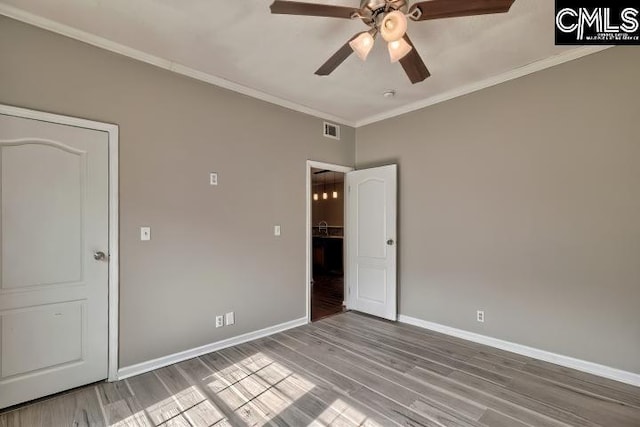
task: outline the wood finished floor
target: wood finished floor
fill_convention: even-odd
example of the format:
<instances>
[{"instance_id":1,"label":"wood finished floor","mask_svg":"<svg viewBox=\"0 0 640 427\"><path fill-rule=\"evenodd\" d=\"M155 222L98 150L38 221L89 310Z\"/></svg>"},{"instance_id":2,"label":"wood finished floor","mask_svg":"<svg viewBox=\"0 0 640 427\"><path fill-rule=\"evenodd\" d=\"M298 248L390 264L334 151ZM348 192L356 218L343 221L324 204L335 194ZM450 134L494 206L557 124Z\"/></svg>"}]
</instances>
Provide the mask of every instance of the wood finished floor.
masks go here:
<instances>
[{"instance_id":1,"label":"wood finished floor","mask_svg":"<svg viewBox=\"0 0 640 427\"><path fill-rule=\"evenodd\" d=\"M312 288L311 301L311 315L312 321L316 321L325 317L339 313L343 311L344 293L344 280L342 275L316 275L314 278L314 284Z\"/></svg>"},{"instance_id":2,"label":"wood finished floor","mask_svg":"<svg viewBox=\"0 0 640 427\"><path fill-rule=\"evenodd\" d=\"M613 427L640 426L640 389L635 387L414 327L382 321L354 313L344 313L276 335L210 354L115 383L101 383L1 414L0 426L151 426L248 426L259 425L290 426L321 425L344 426L537 426L596 426Z\"/></svg>"}]
</instances>

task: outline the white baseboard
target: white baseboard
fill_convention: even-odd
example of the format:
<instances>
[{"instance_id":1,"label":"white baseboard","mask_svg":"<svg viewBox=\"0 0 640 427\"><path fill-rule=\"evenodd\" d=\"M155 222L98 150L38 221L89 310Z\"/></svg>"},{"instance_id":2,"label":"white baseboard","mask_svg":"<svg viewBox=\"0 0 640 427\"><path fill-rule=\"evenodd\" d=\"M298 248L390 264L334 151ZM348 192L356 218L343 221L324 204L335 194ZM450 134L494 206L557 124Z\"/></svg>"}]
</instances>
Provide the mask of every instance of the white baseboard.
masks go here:
<instances>
[{"instance_id":1,"label":"white baseboard","mask_svg":"<svg viewBox=\"0 0 640 427\"><path fill-rule=\"evenodd\" d=\"M169 355L123 368L118 369L118 380L124 379L141 374L202 355L264 337L293 328L304 325L308 323L307 317L303 317L259 330L247 333L220 341Z\"/></svg>"},{"instance_id":2,"label":"white baseboard","mask_svg":"<svg viewBox=\"0 0 640 427\"><path fill-rule=\"evenodd\" d=\"M591 362L530 347L467 331L419 319L404 315L399 315L399 321L401 322L470 341L486 345L511 352L566 367L636 386L640 386L640 374L630 372Z\"/></svg>"}]
</instances>

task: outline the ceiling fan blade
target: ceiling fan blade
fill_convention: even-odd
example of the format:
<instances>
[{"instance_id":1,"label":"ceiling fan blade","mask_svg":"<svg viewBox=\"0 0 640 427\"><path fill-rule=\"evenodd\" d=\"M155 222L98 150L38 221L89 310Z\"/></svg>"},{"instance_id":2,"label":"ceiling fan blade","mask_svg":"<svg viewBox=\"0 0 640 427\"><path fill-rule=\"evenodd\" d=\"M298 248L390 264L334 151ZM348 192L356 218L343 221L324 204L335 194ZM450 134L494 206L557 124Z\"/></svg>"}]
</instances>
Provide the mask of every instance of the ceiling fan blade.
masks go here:
<instances>
[{"instance_id":1,"label":"ceiling fan blade","mask_svg":"<svg viewBox=\"0 0 640 427\"><path fill-rule=\"evenodd\" d=\"M515 0L430 0L416 3L411 6L409 13L409 17L415 21L468 16L508 12ZM410 15L417 10L421 12L420 16L416 17Z\"/></svg>"},{"instance_id":2,"label":"ceiling fan blade","mask_svg":"<svg viewBox=\"0 0 640 427\"><path fill-rule=\"evenodd\" d=\"M325 76L330 74L350 56L354 52L349 43L357 37L363 33L358 33L350 39L315 72L316 75Z\"/></svg>"},{"instance_id":3,"label":"ceiling fan blade","mask_svg":"<svg viewBox=\"0 0 640 427\"><path fill-rule=\"evenodd\" d=\"M423 81L431 75L419 54L406 33L403 38L408 43L412 46L411 51L404 57L399 60L405 72L413 84L415 84Z\"/></svg>"},{"instance_id":4,"label":"ceiling fan blade","mask_svg":"<svg viewBox=\"0 0 640 427\"><path fill-rule=\"evenodd\" d=\"M290 1L285 1L275 0L271 6L271 14L278 14L301 15L340 18L351 19L354 13L358 13L359 9L350 7L309 3Z\"/></svg>"}]
</instances>

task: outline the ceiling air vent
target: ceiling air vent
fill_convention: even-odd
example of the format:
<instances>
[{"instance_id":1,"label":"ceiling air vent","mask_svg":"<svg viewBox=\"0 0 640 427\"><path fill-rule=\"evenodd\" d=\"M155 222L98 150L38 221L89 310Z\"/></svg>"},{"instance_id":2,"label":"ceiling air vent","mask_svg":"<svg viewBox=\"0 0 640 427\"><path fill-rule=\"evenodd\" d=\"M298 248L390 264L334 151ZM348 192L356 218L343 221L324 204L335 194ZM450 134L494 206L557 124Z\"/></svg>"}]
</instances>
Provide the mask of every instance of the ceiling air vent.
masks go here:
<instances>
[{"instance_id":1,"label":"ceiling air vent","mask_svg":"<svg viewBox=\"0 0 640 427\"><path fill-rule=\"evenodd\" d=\"M326 137L338 140L340 139L340 128L338 125L326 122L324 122L323 131L323 135Z\"/></svg>"}]
</instances>

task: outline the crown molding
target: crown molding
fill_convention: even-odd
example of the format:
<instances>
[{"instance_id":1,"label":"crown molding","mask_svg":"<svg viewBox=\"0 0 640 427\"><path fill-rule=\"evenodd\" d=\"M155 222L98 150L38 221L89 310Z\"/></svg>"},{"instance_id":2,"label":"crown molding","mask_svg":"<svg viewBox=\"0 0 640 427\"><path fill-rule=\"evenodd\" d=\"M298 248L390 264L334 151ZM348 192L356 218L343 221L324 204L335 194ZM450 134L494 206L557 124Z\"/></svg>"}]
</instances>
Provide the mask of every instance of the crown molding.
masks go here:
<instances>
[{"instance_id":1,"label":"crown molding","mask_svg":"<svg viewBox=\"0 0 640 427\"><path fill-rule=\"evenodd\" d=\"M0 14L19 21L71 38L105 50L109 51L164 69L232 91L295 111L348 126L354 127L354 122L263 92L189 67L109 40L104 38L40 16L22 10L0 2Z\"/></svg>"},{"instance_id":2,"label":"crown molding","mask_svg":"<svg viewBox=\"0 0 640 427\"><path fill-rule=\"evenodd\" d=\"M356 121L355 126L357 128L398 116L475 92L549 68L593 54L610 48L614 46L586 46L566 51L557 55L537 61L527 65L484 80L466 85L435 96L424 99L395 109L390 111L371 116L361 120Z\"/></svg>"},{"instance_id":3,"label":"crown molding","mask_svg":"<svg viewBox=\"0 0 640 427\"><path fill-rule=\"evenodd\" d=\"M544 59L490 78L463 86L444 93L415 102L389 111L374 115L355 121L350 120L311 108L207 73L109 40L104 38L19 9L0 2L0 14L14 19L130 58L232 91L295 111L340 124L357 128L398 116L462 96L512 80L552 67L602 51L614 46L587 46L570 50L558 55Z\"/></svg>"}]
</instances>

